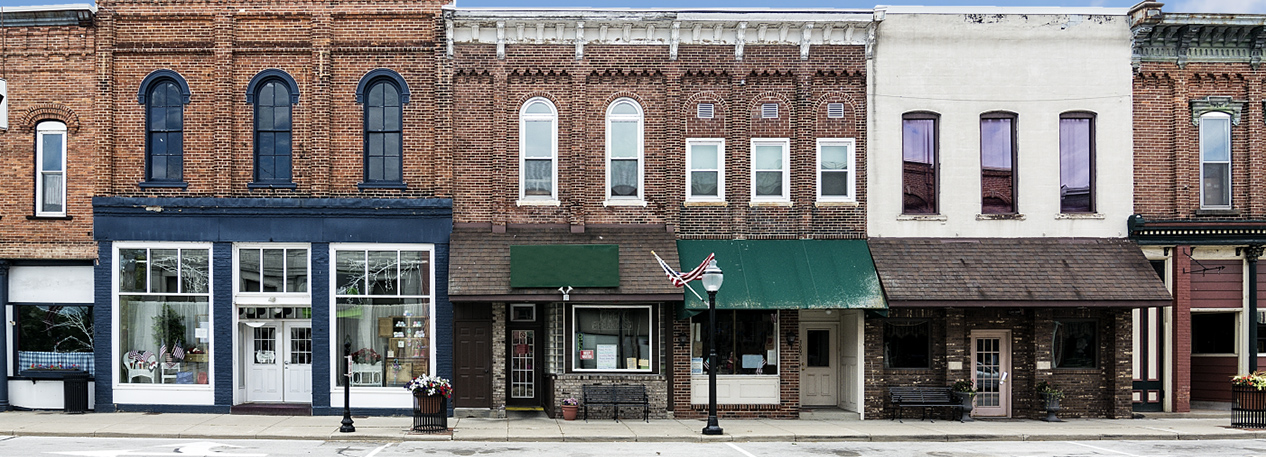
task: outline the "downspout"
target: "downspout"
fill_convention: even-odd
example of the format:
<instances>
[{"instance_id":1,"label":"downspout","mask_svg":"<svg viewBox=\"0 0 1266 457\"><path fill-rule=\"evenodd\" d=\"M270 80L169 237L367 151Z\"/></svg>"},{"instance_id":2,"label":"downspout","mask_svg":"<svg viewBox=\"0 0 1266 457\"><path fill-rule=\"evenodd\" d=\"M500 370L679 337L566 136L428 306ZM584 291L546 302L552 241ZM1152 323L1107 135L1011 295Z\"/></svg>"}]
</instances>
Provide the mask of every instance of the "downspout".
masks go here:
<instances>
[{"instance_id":1,"label":"downspout","mask_svg":"<svg viewBox=\"0 0 1266 457\"><path fill-rule=\"evenodd\" d=\"M1257 298L1258 294L1257 285L1257 262L1263 251L1263 245L1250 245L1244 249L1244 254L1247 261L1248 281L1248 309L1249 323L1248 337L1249 373L1258 371L1258 350L1257 346L1258 334L1258 307Z\"/></svg>"},{"instance_id":2,"label":"downspout","mask_svg":"<svg viewBox=\"0 0 1266 457\"><path fill-rule=\"evenodd\" d=\"M8 391L8 371L10 364L7 356L10 351L8 345L8 323L7 312L9 308L9 274L10 262L6 260L0 260L0 312L0 316L5 317L0 323L0 411L8 411L10 407Z\"/></svg>"}]
</instances>

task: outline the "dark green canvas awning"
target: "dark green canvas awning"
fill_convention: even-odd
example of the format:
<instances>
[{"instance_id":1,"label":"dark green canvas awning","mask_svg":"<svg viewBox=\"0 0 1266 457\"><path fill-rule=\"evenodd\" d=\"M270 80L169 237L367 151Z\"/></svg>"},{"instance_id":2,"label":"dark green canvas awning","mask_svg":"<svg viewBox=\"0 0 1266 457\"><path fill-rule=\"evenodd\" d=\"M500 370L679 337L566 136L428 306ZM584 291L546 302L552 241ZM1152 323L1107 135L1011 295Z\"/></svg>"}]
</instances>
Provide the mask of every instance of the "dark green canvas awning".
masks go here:
<instances>
[{"instance_id":1,"label":"dark green canvas awning","mask_svg":"<svg viewBox=\"0 0 1266 457\"><path fill-rule=\"evenodd\" d=\"M723 271L724 281L717 294L717 309L888 309L866 241L862 240L678 240L678 251L683 270L691 270L710 253L715 253L718 267ZM700 299L688 291L684 293L684 304L678 315L684 317L707 309L706 294L699 280L690 284L704 299Z\"/></svg>"}]
</instances>

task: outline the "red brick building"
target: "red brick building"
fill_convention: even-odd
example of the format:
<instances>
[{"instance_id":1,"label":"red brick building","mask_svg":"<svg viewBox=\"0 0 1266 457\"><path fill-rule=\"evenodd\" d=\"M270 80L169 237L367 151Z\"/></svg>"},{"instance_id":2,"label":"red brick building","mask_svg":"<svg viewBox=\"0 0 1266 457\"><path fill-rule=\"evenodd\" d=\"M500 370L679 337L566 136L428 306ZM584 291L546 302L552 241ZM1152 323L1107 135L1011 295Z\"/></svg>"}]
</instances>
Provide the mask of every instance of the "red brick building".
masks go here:
<instances>
[{"instance_id":1,"label":"red brick building","mask_svg":"<svg viewBox=\"0 0 1266 457\"><path fill-rule=\"evenodd\" d=\"M1249 36L1259 32L1262 15L1207 15L1164 12L1159 3L1147 2L1132 10L1135 120L1135 216L1130 219L1130 236L1141 244L1174 295L1173 306L1136 313L1135 404L1149 410L1187 411L1195 405L1224 405L1232 400L1228 378L1259 368L1266 352L1261 326L1266 323L1259 311L1263 281L1256 266L1266 239L1266 191L1257 175L1265 159L1256 146L1263 140L1261 49Z\"/></svg>"},{"instance_id":2,"label":"red brick building","mask_svg":"<svg viewBox=\"0 0 1266 457\"><path fill-rule=\"evenodd\" d=\"M674 268L689 270L713 252L727 279L718 294L719 402L722 417L800 417L804 404L857 412L861 401L860 308L884 307L865 244L866 162L866 56L871 12L740 12L446 9L452 84L454 223L451 295L456 304L458 382L488 385L455 403L472 414L501 414L502 408L556 408L562 399L581 396L581 384L635 383L647 386L653 417L706 415L707 384L703 369L703 318L693 317L707 302L670 284L654 260L652 250ZM842 265L859 266L865 286L839 285ZM819 265L828 285L815 291L808 276L787 273ZM799 366L806 356L811 358L817 390L807 394ZM594 268L563 274L538 274L583 259ZM848 351L851 368L819 351ZM461 347L482 348L463 355ZM488 335L464 341L461 335Z\"/></svg>"}]
</instances>

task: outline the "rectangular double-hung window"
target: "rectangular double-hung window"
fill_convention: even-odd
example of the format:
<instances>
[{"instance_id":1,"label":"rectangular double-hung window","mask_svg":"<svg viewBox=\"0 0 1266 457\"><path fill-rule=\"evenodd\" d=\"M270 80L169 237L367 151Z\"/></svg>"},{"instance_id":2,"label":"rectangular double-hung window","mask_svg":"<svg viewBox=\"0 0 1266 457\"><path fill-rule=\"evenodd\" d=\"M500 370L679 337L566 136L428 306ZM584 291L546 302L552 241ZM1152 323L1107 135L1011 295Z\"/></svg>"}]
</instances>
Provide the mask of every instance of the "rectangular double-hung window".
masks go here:
<instances>
[{"instance_id":1,"label":"rectangular double-hung window","mask_svg":"<svg viewBox=\"0 0 1266 457\"><path fill-rule=\"evenodd\" d=\"M821 202L849 202L856 201L855 186L856 173L853 168L855 160L855 140L851 138L823 138L817 140L817 187L818 191L817 200Z\"/></svg>"},{"instance_id":2,"label":"rectangular double-hung window","mask_svg":"<svg viewBox=\"0 0 1266 457\"><path fill-rule=\"evenodd\" d=\"M752 139L751 143L752 195L752 202L790 202L790 196L789 192L790 180L788 169L789 159L789 139Z\"/></svg>"},{"instance_id":3,"label":"rectangular double-hung window","mask_svg":"<svg viewBox=\"0 0 1266 457\"><path fill-rule=\"evenodd\" d=\"M643 114L641 106L630 98L621 98L612 103L608 110L606 119L607 135L607 195L608 203L625 204L637 204L643 201L642 185L643 181L642 159L643 155Z\"/></svg>"},{"instance_id":4,"label":"rectangular double-hung window","mask_svg":"<svg viewBox=\"0 0 1266 457\"><path fill-rule=\"evenodd\" d=\"M65 123L54 121L46 121L38 124L36 131L36 186L35 204L37 217L44 216L58 217L66 215L66 149L67 129Z\"/></svg>"},{"instance_id":5,"label":"rectangular double-hung window","mask_svg":"<svg viewBox=\"0 0 1266 457\"><path fill-rule=\"evenodd\" d=\"M1230 115L1220 112L1211 112L1200 116L1201 195L1201 209L1231 209L1231 119Z\"/></svg>"},{"instance_id":6,"label":"rectangular double-hung window","mask_svg":"<svg viewBox=\"0 0 1266 457\"><path fill-rule=\"evenodd\" d=\"M686 187L686 201L724 201L724 139L716 138L714 139L687 139L686 164L688 172Z\"/></svg>"}]
</instances>

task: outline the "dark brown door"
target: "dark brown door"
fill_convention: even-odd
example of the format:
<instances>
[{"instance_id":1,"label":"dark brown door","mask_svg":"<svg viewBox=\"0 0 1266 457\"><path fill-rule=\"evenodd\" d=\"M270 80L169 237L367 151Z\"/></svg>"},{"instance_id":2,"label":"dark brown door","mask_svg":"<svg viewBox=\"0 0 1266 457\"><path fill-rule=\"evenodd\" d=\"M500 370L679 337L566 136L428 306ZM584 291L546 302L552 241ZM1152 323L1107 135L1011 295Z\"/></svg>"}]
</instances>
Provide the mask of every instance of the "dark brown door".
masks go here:
<instances>
[{"instance_id":1,"label":"dark brown door","mask_svg":"<svg viewBox=\"0 0 1266 457\"><path fill-rule=\"evenodd\" d=\"M462 305L454 308L466 310L455 312L455 360L454 385L461 387L454 390L454 406L469 408L491 408L491 373L492 357L491 318L490 307L486 305Z\"/></svg>"}]
</instances>

